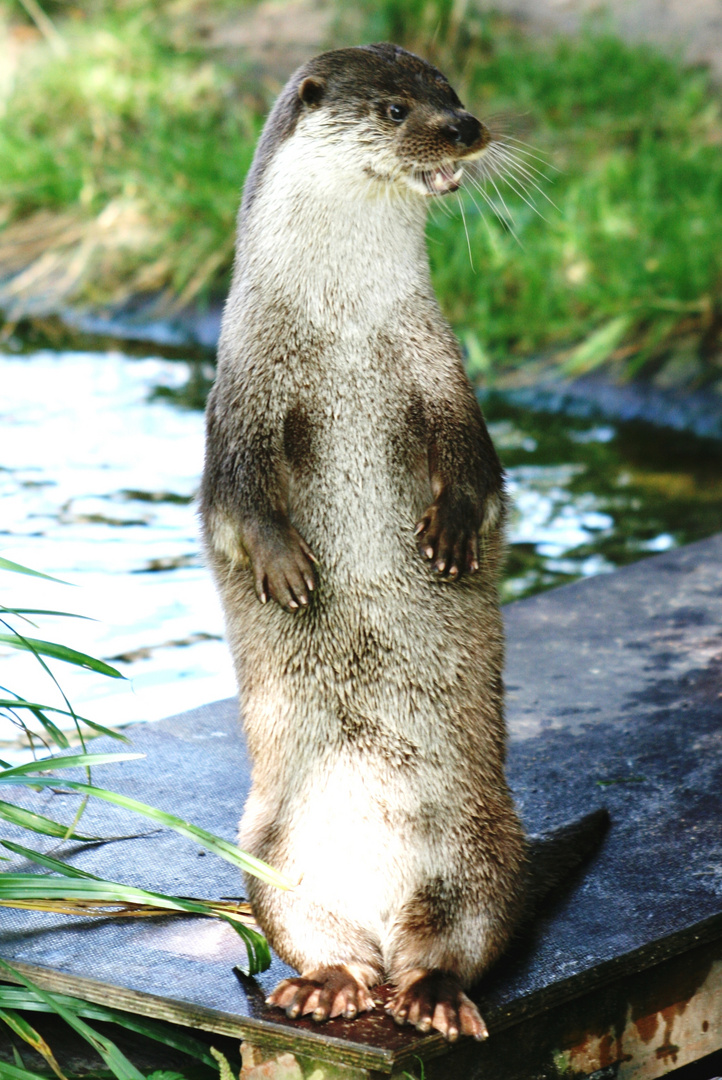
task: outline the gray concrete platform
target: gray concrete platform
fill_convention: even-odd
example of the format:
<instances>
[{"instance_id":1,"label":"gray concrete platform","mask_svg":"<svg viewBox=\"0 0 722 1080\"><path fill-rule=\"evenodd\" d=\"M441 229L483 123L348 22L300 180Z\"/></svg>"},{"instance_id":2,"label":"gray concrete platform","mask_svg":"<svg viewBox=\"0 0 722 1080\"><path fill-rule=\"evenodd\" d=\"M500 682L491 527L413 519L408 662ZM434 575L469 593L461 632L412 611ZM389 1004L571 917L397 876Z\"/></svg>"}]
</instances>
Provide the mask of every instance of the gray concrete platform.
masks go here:
<instances>
[{"instance_id":1,"label":"gray concrete platform","mask_svg":"<svg viewBox=\"0 0 722 1080\"><path fill-rule=\"evenodd\" d=\"M278 960L256 981L241 982L232 971L243 958L243 946L227 925L184 919L92 921L0 909L0 954L47 986L135 1011L243 1038L247 1045L243 1080L266 1076L354 1078L408 1074L433 1079L526 1080L536 1077L653 1078L722 1048L722 535L505 608L508 639L507 694L510 731L509 777L529 831L542 832L597 807L607 807L613 823L598 855L543 912L475 992L492 1034L487 1044L448 1048L439 1037L396 1028L380 1009L358 1021L293 1022L263 1004L264 994L289 970ZM96 769L95 782L156 805L232 840L248 783L248 761L231 699L130 731L134 747L146 758ZM237 896L241 887L237 872L174 833L165 832L93 847L69 845L72 863L99 875L178 895ZM142 821L100 803L89 807L83 830L113 835L146 829ZM17 801L61 820L71 820L77 795L23 790Z\"/></svg>"}]
</instances>

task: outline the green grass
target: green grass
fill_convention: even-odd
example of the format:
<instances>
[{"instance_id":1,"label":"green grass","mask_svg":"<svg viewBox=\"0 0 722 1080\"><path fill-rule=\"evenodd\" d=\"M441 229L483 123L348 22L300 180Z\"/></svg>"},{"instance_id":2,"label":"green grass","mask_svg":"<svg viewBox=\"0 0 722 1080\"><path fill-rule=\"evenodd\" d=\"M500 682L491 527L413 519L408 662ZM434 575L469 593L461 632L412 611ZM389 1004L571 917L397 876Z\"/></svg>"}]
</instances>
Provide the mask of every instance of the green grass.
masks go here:
<instances>
[{"instance_id":1,"label":"green grass","mask_svg":"<svg viewBox=\"0 0 722 1080\"><path fill-rule=\"evenodd\" d=\"M626 378L641 373L668 384L713 384L722 382L722 119L719 96L703 70L692 71L644 46L629 46L594 25L578 40L526 38L503 19L470 14L448 0L367 0L361 7L363 30L348 30L341 12L334 27L338 42L392 38L429 57L450 75L465 102L483 118L530 144L546 165L519 148L521 159L545 175L532 174L544 194L526 186L542 218L502 181L486 188L502 220L464 200L469 246L458 205L453 198L434 211L428 231L434 279L443 306L467 345L472 373L495 376L540 353L572 375L609 362ZM23 221L42 225L34 259L56 248L68 273L43 277L67 300L97 305L161 291L172 305L221 295L227 285L238 196L264 112L278 86L249 78L231 54L179 46L172 15L193 8L126 0L118 5L96 2L85 19L63 17L63 5L49 8L71 53L68 62L41 43L29 51L0 114L0 215L8 239ZM64 241L49 238L46 210L73 224ZM22 19L22 9L5 0L5 18ZM0 273L4 248L0 231Z\"/></svg>"},{"instance_id":2,"label":"green grass","mask_svg":"<svg viewBox=\"0 0 722 1080\"><path fill-rule=\"evenodd\" d=\"M44 44L29 52L0 120L0 201L6 221L18 221L44 210L71 215L73 222L94 223L95 250L80 253L85 234L70 248L82 261L77 296L96 305L132 292L152 292L163 288L185 303L214 286L226 273L232 257L233 225L243 176L250 163L259 124L257 107L245 95L238 74L200 53L172 48L162 4L132 2L99 6L92 17L57 22L69 49L69 58L55 57Z\"/></svg>"}]
</instances>

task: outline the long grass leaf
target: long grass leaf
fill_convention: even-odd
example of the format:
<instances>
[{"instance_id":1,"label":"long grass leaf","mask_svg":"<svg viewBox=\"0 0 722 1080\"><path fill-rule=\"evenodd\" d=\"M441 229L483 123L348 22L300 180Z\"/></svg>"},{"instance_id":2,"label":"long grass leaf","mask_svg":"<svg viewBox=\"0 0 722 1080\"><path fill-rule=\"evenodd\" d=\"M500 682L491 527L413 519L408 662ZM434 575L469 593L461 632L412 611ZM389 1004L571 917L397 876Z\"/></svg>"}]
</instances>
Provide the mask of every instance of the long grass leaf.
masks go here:
<instances>
[{"instance_id":1,"label":"long grass leaf","mask_svg":"<svg viewBox=\"0 0 722 1080\"><path fill-rule=\"evenodd\" d=\"M53 998L84 1018L97 1020L118 1025L161 1043L170 1048L184 1053L214 1068L214 1060L206 1046L196 1038L160 1021L136 1015L55 992ZM53 1011L47 1003L30 989L11 985L0 985L0 1008L49 1013Z\"/></svg>"},{"instance_id":2,"label":"long grass leaf","mask_svg":"<svg viewBox=\"0 0 722 1080\"><path fill-rule=\"evenodd\" d=\"M9 907L11 901L55 899L72 901L76 900L94 902L139 904L163 909L169 912L186 912L207 916L216 914L211 910L213 901L193 900L171 896L94 877L83 878L69 877L57 878L39 874L29 874L2 872L0 876L0 900Z\"/></svg>"},{"instance_id":3,"label":"long grass leaf","mask_svg":"<svg viewBox=\"0 0 722 1080\"><path fill-rule=\"evenodd\" d=\"M59 879L33 874L15 874L4 872L0 874L0 906L16 907L27 910L62 911L66 913L87 916L113 914L103 909L107 905L117 907L116 916L144 917L151 913L143 911L143 907L156 908L165 913L186 913L218 918L228 923L243 940L247 951L248 965L240 968L249 974L256 974L270 966L270 950L264 937L241 922L241 913L229 911L211 901L193 900L171 896L99 879L87 880ZM124 910L123 904L132 906Z\"/></svg>"},{"instance_id":4,"label":"long grass leaf","mask_svg":"<svg viewBox=\"0 0 722 1080\"><path fill-rule=\"evenodd\" d=\"M79 877L99 880L96 876L50 856L5 839L0 839L0 844L8 850L49 869L69 877Z\"/></svg>"},{"instance_id":5,"label":"long grass leaf","mask_svg":"<svg viewBox=\"0 0 722 1080\"><path fill-rule=\"evenodd\" d=\"M22 635L14 634L14 637L18 638L23 642L25 647L32 653L38 663L55 685L64 701L73 718L75 727L82 747L85 752L86 748L82 730L76 714L71 703L57 678L41 654L33 645L31 640L23 637ZM0 617L0 624L11 630L12 626L4 618ZM89 782L91 779L90 770L86 770ZM7 692L5 688L2 689Z\"/></svg>"},{"instance_id":6,"label":"long grass leaf","mask_svg":"<svg viewBox=\"0 0 722 1080\"><path fill-rule=\"evenodd\" d=\"M0 633L0 642L22 651L28 651L57 659L85 669L94 671L113 678L126 678L118 670L102 661L83 653L60 644L39 639L28 638L21 635Z\"/></svg>"},{"instance_id":7,"label":"long grass leaf","mask_svg":"<svg viewBox=\"0 0 722 1080\"><path fill-rule=\"evenodd\" d=\"M282 874L255 857L238 849L235 845L177 817L120 794L76 781L62 780L62 786L94 796L138 813L193 840L208 850L267 883L283 889L293 888L293 883ZM30 780L19 774L21 770L30 771L25 765L13 770L8 770L0 774L0 784L21 784L28 783L34 786L57 786L59 782L56 778L34 777ZM115 755L118 759L124 755Z\"/></svg>"},{"instance_id":8,"label":"long grass leaf","mask_svg":"<svg viewBox=\"0 0 722 1080\"><path fill-rule=\"evenodd\" d=\"M30 614L55 616L81 619L89 621L98 621L91 617L72 612L62 611L54 609L43 609L19 607L14 606L10 607L0 605L4 613L18 615L28 615Z\"/></svg>"},{"instance_id":9,"label":"long grass leaf","mask_svg":"<svg viewBox=\"0 0 722 1080\"><path fill-rule=\"evenodd\" d=\"M0 557L0 570L4 570L29 575L65 585L71 585L72 583L67 582L30 568L2 557Z\"/></svg>"},{"instance_id":10,"label":"long grass leaf","mask_svg":"<svg viewBox=\"0 0 722 1080\"><path fill-rule=\"evenodd\" d=\"M88 880L101 881L107 885L115 886L119 884L105 880L46 854L5 839L0 841L1 845L8 850L57 873L67 877L83 878ZM207 901L184 897L183 899L208 907L210 915L219 912L250 921L253 919L250 905L243 901L220 900Z\"/></svg>"},{"instance_id":11,"label":"long grass leaf","mask_svg":"<svg viewBox=\"0 0 722 1080\"><path fill-rule=\"evenodd\" d=\"M0 1017L7 1025L13 1031L45 1059L59 1080L68 1080L58 1064L56 1059L50 1047L46 1041L27 1020L11 1009L0 1008Z\"/></svg>"},{"instance_id":12,"label":"long grass leaf","mask_svg":"<svg viewBox=\"0 0 722 1080\"><path fill-rule=\"evenodd\" d=\"M80 718L82 723L99 734L130 744L131 740L119 731L112 729L86 718Z\"/></svg>"},{"instance_id":13,"label":"long grass leaf","mask_svg":"<svg viewBox=\"0 0 722 1080\"><path fill-rule=\"evenodd\" d=\"M73 833L71 831L72 826L63 824L14 804L0 800L0 818L36 833L66 839L71 839L88 842L103 841L102 837Z\"/></svg>"},{"instance_id":14,"label":"long grass leaf","mask_svg":"<svg viewBox=\"0 0 722 1080\"><path fill-rule=\"evenodd\" d=\"M0 958L0 967L9 973L13 979L32 989L51 1006L54 1011L92 1046L101 1057L117 1080L146 1080L142 1075L109 1038L99 1034L82 1020L70 1009L58 1001L50 994L32 982Z\"/></svg>"},{"instance_id":15,"label":"long grass leaf","mask_svg":"<svg viewBox=\"0 0 722 1080\"><path fill-rule=\"evenodd\" d=\"M8 778L42 772L79 766L87 767L103 764L138 759L145 757L143 753L119 753L92 754L84 753L39 759L17 766L3 770L0 774L0 783L5 782ZM60 784L66 785L68 781L56 779L51 782L56 786ZM41 782L33 780L32 783Z\"/></svg>"},{"instance_id":16,"label":"long grass leaf","mask_svg":"<svg viewBox=\"0 0 722 1080\"><path fill-rule=\"evenodd\" d=\"M34 1072L31 1072L23 1067L6 1063L0 1062L0 1080L47 1080L47 1076L42 1076Z\"/></svg>"},{"instance_id":17,"label":"long grass leaf","mask_svg":"<svg viewBox=\"0 0 722 1080\"><path fill-rule=\"evenodd\" d=\"M146 918L166 918L174 915L183 914L214 918L232 923L235 931L254 922L249 905L225 901L188 900L202 907L203 911L180 911L178 907L158 903L152 905L116 900L49 899L41 898L0 899L0 906L14 909L75 916L81 918L123 919ZM249 911L241 911L241 907L247 907Z\"/></svg>"},{"instance_id":18,"label":"long grass leaf","mask_svg":"<svg viewBox=\"0 0 722 1080\"><path fill-rule=\"evenodd\" d=\"M18 697L16 698L0 698L0 708L28 710L34 713L37 710L43 713L48 712L70 717L100 733L125 742L131 741L125 735L111 728L106 727L96 722L65 709L41 703L33 702Z\"/></svg>"},{"instance_id":19,"label":"long grass leaf","mask_svg":"<svg viewBox=\"0 0 722 1080\"><path fill-rule=\"evenodd\" d=\"M562 369L563 373L572 376L580 376L598 367L607 361L632 326L633 320L630 315L625 314L611 319L591 333L573 352L563 365Z\"/></svg>"},{"instance_id":20,"label":"long grass leaf","mask_svg":"<svg viewBox=\"0 0 722 1080\"><path fill-rule=\"evenodd\" d=\"M64 732L56 725L54 721L44 715L41 707L35 707L30 703L26 705L21 704L20 700L4 699L0 703L0 708L14 716L29 737L30 733L26 724L16 713L23 710L30 711L56 745L62 749L70 749L70 743Z\"/></svg>"}]
</instances>

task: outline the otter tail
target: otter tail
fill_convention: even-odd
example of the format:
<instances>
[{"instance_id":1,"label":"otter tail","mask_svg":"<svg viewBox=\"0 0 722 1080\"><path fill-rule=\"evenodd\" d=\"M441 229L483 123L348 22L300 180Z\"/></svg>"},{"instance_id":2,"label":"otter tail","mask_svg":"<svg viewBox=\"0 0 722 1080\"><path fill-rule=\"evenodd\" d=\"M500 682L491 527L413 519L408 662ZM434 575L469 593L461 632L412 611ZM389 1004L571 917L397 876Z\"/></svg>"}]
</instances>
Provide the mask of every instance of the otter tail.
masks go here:
<instances>
[{"instance_id":1,"label":"otter tail","mask_svg":"<svg viewBox=\"0 0 722 1080\"><path fill-rule=\"evenodd\" d=\"M598 809L581 818L563 825L549 832L528 837L528 862L525 910L526 917L533 915L549 897L557 891L579 866L588 860L599 846L610 824L609 812L605 809Z\"/></svg>"}]
</instances>

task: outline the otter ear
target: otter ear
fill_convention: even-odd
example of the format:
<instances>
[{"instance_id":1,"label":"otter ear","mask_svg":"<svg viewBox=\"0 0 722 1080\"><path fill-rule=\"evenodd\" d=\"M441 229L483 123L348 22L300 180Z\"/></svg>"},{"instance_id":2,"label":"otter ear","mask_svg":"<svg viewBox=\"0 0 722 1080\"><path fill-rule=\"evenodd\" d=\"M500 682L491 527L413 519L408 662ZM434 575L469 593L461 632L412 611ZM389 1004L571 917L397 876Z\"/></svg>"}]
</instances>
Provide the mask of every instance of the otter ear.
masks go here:
<instances>
[{"instance_id":1,"label":"otter ear","mask_svg":"<svg viewBox=\"0 0 722 1080\"><path fill-rule=\"evenodd\" d=\"M325 93L325 81L321 78L309 76L303 80L299 87L298 94L301 101L310 107L315 107L319 105Z\"/></svg>"}]
</instances>

